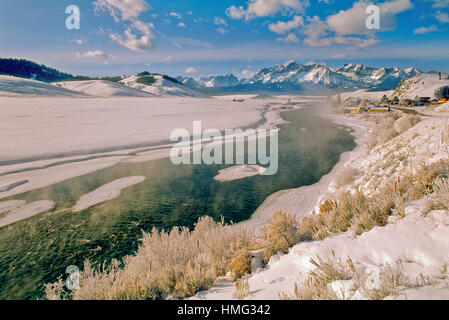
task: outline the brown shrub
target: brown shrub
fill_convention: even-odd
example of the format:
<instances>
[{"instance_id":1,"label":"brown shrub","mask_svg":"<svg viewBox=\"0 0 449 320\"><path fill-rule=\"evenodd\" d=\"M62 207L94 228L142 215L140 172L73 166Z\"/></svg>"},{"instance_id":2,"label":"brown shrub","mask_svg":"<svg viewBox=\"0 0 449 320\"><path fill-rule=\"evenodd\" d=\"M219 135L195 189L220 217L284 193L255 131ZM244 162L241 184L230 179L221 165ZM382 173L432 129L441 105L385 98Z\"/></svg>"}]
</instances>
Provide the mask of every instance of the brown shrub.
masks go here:
<instances>
[{"instance_id":1,"label":"brown shrub","mask_svg":"<svg viewBox=\"0 0 449 320\"><path fill-rule=\"evenodd\" d=\"M249 250L248 248L243 248L236 252L235 256L230 265L229 268L231 272L233 279L236 280L247 274L251 273L252 258L252 254Z\"/></svg>"},{"instance_id":2,"label":"brown shrub","mask_svg":"<svg viewBox=\"0 0 449 320\"><path fill-rule=\"evenodd\" d=\"M276 211L268 221L267 225L262 228L260 237L259 246L264 249L263 254L264 263L267 263L271 257L271 256L280 251L284 253L288 253L290 247L300 241L298 225L295 215L288 214L283 211Z\"/></svg>"}]
</instances>

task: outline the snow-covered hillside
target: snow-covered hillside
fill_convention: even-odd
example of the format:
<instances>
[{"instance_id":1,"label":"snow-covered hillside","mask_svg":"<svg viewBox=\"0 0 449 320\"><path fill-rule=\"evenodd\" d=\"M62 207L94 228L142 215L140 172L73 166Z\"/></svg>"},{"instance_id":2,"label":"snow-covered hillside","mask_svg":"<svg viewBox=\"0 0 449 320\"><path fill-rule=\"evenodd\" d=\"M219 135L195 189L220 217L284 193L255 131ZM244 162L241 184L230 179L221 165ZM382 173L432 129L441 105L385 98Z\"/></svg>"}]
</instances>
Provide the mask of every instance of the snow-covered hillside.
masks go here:
<instances>
[{"instance_id":1,"label":"snow-covered hillside","mask_svg":"<svg viewBox=\"0 0 449 320\"><path fill-rule=\"evenodd\" d=\"M138 97L154 97L154 95L148 92L144 92L144 91L126 86L122 84L108 81L100 80L89 80L87 81L76 81L60 82L54 83L56 86L94 96L107 97L117 97L121 96Z\"/></svg>"},{"instance_id":2,"label":"snow-covered hillside","mask_svg":"<svg viewBox=\"0 0 449 320\"><path fill-rule=\"evenodd\" d=\"M150 93L157 96L178 96L205 97L205 95L199 92L181 84L176 83L172 81L166 79L162 76L158 75L150 75L142 76L136 75L124 79L119 82L123 83L126 86L144 91L145 92Z\"/></svg>"},{"instance_id":3,"label":"snow-covered hillside","mask_svg":"<svg viewBox=\"0 0 449 320\"><path fill-rule=\"evenodd\" d=\"M77 96L82 96L82 94L78 92L59 87L54 85L39 81L9 76L0 75L0 96L70 96L68 97Z\"/></svg>"},{"instance_id":4,"label":"snow-covered hillside","mask_svg":"<svg viewBox=\"0 0 449 320\"><path fill-rule=\"evenodd\" d=\"M435 74L422 74L409 79L402 82L401 85L397 87L391 95L391 97L396 96L401 99L414 99L416 96L423 97L440 98L435 95L435 90L442 87L449 86L449 80L439 80L439 75Z\"/></svg>"}]
</instances>

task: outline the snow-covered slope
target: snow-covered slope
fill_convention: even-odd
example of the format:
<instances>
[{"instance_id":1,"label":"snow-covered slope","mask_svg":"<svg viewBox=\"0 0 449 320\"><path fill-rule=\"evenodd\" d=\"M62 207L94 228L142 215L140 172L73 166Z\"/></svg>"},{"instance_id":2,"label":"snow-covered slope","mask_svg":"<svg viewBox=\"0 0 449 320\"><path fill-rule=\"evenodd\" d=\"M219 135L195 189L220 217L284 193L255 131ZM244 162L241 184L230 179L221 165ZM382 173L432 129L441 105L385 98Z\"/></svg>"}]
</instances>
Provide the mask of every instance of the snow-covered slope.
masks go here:
<instances>
[{"instance_id":1,"label":"snow-covered slope","mask_svg":"<svg viewBox=\"0 0 449 320\"><path fill-rule=\"evenodd\" d=\"M119 82L123 83L126 86L144 91L145 92L150 93L157 96L182 96L201 97L205 97L205 95L197 91L185 86L166 79L162 76L158 75L142 76L135 75L124 79Z\"/></svg>"},{"instance_id":2,"label":"snow-covered slope","mask_svg":"<svg viewBox=\"0 0 449 320\"><path fill-rule=\"evenodd\" d=\"M90 95L104 97L117 97L121 96L138 97L153 97L154 95L148 92L145 92L141 90L125 86L125 85L108 81L100 80L90 80L86 81L77 81L59 82L54 84L63 88L79 92Z\"/></svg>"},{"instance_id":3,"label":"snow-covered slope","mask_svg":"<svg viewBox=\"0 0 449 320\"><path fill-rule=\"evenodd\" d=\"M9 76L0 75L0 96L24 96L22 95L31 96L84 96L81 93L63 88L50 84L44 82Z\"/></svg>"},{"instance_id":4,"label":"snow-covered slope","mask_svg":"<svg viewBox=\"0 0 449 320\"><path fill-rule=\"evenodd\" d=\"M435 95L435 90L442 87L449 86L449 80L439 80L439 75L435 74L422 74L409 79L402 82L400 86L395 89L391 96L392 97L396 96L401 99L414 99L416 96L423 97L440 98Z\"/></svg>"}]
</instances>

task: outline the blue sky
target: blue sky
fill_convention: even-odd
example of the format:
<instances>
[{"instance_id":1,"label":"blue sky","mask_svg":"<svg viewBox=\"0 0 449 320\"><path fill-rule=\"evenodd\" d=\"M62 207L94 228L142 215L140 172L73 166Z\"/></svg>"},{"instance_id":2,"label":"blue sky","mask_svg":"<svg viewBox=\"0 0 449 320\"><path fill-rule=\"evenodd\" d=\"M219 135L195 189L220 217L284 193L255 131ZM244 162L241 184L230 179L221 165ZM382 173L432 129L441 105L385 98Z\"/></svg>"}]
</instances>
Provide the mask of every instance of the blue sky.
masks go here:
<instances>
[{"instance_id":1,"label":"blue sky","mask_svg":"<svg viewBox=\"0 0 449 320\"><path fill-rule=\"evenodd\" d=\"M381 1L315 0L176 0L172 1L154 0L1 0L0 5L0 57L27 58L68 72L93 76L131 74L145 70L173 75L191 76L197 78L204 75L233 73L240 77L245 77L261 68L283 63L288 60L294 60L300 63L319 62L332 66L355 62L377 67L395 65L402 67L415 66L425 71L449 71L449 0L385 0ZM81 14L80 30L67 30L65 8L70 5L79 6ZM380 9L380 30L367 30L365 22L368 16L365 10L372 3Z\"/></svg>"}]
</instances>

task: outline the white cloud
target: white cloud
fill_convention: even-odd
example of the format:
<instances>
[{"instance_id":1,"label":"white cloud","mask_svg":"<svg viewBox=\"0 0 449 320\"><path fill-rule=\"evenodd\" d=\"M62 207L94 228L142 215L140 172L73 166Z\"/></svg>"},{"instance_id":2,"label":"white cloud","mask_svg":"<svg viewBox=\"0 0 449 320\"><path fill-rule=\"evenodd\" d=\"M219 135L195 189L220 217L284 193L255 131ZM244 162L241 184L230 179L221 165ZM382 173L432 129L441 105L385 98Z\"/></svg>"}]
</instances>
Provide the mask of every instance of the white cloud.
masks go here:
<instances>
[{"instance_id":1,"label":"white cloud","mask_svg":"<svg viewBox=\"0 0 449 320\"><path fill-rule=\"evenodd\" d=\"M365 35L374 33L374 30L369 30L366 26L366 20L368 16L366 13L366 8L372 3L362 0L353 4L353 7L347 10L342 10L338 13L327 18L327 23L332 30L342 35ZM410 0L393 0L385 2L379 4L381 28L379 31L393 30L396 26L396 15L414 7Z\"/></svg>"},{"instance_id":2,"label":"white cloud","mask_svg":"<svg viewBox=\"0 0 449 320\"><path fill-rule=\"evenodd\" d=\"M304 34L306 35L304 42L310 46L316 47L329 46L336 44L349 46L353 49L366 49L380 42L372 35L365 37L356 37L344 36L337 33L330 29L328 25L317 16L308 19L309 21L304 30Z\"/></svg>"},{"instance_id":3,"label":"white cloud","mask_svg":"<svg viewBox=\"0 0 449 320\"><path fill-rule=\"evenodd\" d=\"M181 19L184 17L180 14L175 12L170 12L169 15L176 18Z\"/></svg>"},{"instance_id":4,"label":"white cloud","mask_svg":"<svg viewBox=\"0 0 449 320\"><path fill-rule=\"evenodd\" d=\"M152 23L146 23L136 20L128 27L123 36L116 34L110 34L109 36L112 40L129 49L133 51L145 51L156 46L153 41L154 36L152 31L153 25ZM133 34L134 30L140 33L140 37L134 33Z\"/></svg>"},{"instance_id":5,"label":"white cloud","mask_svg":"<svg viewBox=\"0 0 449 320\"><path fill-rule=\"evenodd\" d=\"M431 1L435 3L432 6L432 7L437 8L445 8L449 7L449 0L430 0ZM430 1L428 0L426 0L428 1Z\"/></svg>"},{"instance_id":6,"label":"white cloud","mask_svg":"<svg viewBox=\"0 0 449 320\"><path fill-rule=\"evenodd\" d=\"M219 25L228 26L228 24L224 18L219 17L215 17L214 20L214 24Z\"/></svg>"},{"instance_id":7,"label":"white cloud","mask_svg":"<svg viewBox=\"0 0 449 320\"><path fill-rule=\"evenodd\" d=\"M354 48L365 49L379 43L379 40L374 38L367 38L367 39L356 37L346 37L338 36L333 39L334 40L336 44L340 44L352 46Z\"/></svg>"},{"instance_id":8,"label":"white cloud","mask_svg":"<svg viewBox=\"0 0 449 320\"><path fill-rule=\"evenodd\" d=\"M309 0L249 0L247 4L247 10L242 6L236 7L235 5L230 7L226 10L226 14L230 17L234 19L240 19L244 18L247 20L257 17L261 17L270 16L280 12L295 12L300 13L304 12L304 9L309 6Z\"/></svg>"},{"instance_id":9,"label":"white cloud","mask_svg":"<svg viewBox=\"0 0 449 320\"><path fill-rule=\"evenodd\" d=\"M433 26L425 27L420 27L414 30L414 34L426 34L430 32L437 31L437 29L436 25L431 25Z\"/></svg>"},{"instance_id":10,"label":"white cloud","mask_svg":"<svg viewBox=\"0 0 449 320\"><path fill-rule=\"evenodd\" d=\"M283 42L288 44L289 43L299 43L300 41L297 36L293 33L291 33L284 37L278 38L277 41Z\"/></svg>"},{"instance_id":11,"label":"white cloud","mask_svg":"<svg viewBox=\"0 0 449 320\"><path fill-rule=\"evenodd\" d=\"M156 46L153 41L154 37L152 30L155 26L151 23L147 23L143 22L138 19L139 15L145 11L148 10L149 6L145 0L98 0L94 2L95 11L106 11L110 13L116 22L123 21L129 21L131 22L125 31L123 35L121 35L114 33L109 34L110 39L127 48L133 51L145 51Z\"/></svg>"},{"instance_id":12,"label":"white cloud","mask_svg":"<svg viewBox=\"0 0 449 320\"><path fill-rule=\"evenodd\" d=\"M178 48L187 47L197 47L209 49L213 48L214 46L208 42L192 38L186 37L178 37L171 39L172 43Z\"/></svg>"},{"instance_id":13,"label":"white cloud","mask_svg":"<svg viewBox=\"0 0 449 320\"><path fill-rule=\"evenodd\" d=\"M284 34L288 32L293 29L297 29L300 27L304 26L304 19L300 16L294 16L292 20L291 21L283 22L282 21L275 23L270 24L269 26L269 30L276 33L280 34Z\"/></svg>"},{"instance_id":14,"label":"white cloud","mask_svg":"<svg viewBox=\"0 0 449 320\"><path fill-rule=\"evenodd\" d=\"M345 53L336 53L338 54L333 54L331 57L335 59L345 59L350 57Z\"/></svg>"},{"instance_id":15,"label":"white cloud","mask_svg":"<svg viewBox=\"0 0 449 320\"><path fill-rule=\"evenodd\" d=\"M87 40L79 39L75 39L71 41L73 42L80 45L87 43Z\"/></svg>"},{"instance_id":16,"label":"white cloud","mask_svg":"<svg viewBox=\"0 0 449 320\"><path fill-rule=\"evenodd\" d=\"M190 74L197 73L197 69L193 67L189 67L184 71L186 74Z\"/></svg>"},{"instance_id":17,"label":"white cloud","mask_svg":"<svg viewBox=\"0 0 449 320\"><path fill-rule=\"evenodd\" d=\"M113 17L117 22L121 20L132 20L136 19L142 13L149 9L150 7L145 0L98 0L93 3L96 11L108 11Z\"/></svg>"},{"instance_id":18,"label":"white cloud","mask_svg":"<svg viewBox=\"0 0 449 320\"><path fill-rule=\"evenodd\" d=\"M108 55L101 50L91 50L93 51L88 51L84 53L78 53L76 54L78 58L101 58L108 59L109 57Z\"/></svg>"},{"instance_id":19,"label":"white cloud","mask_svg":"<svg viewBox=\"0 0 449 320\"><path fill-rule=\"evenodd\" d=\"M217 32L224 35L225 34L228 32L225 28L217 28Z\"/></svg>"},{"instance_id":20,"label":"white cloud","mask_svg":"<svg viewBox=\"0 0 449 320\"><path fill-rule=\"evenodd\" d=\"M436 19L441 23L449 23L449 14L447 13L443 13L445 12L438 11L436 15Z\"/></svg>"},{"instance_id":21,"label":"white cloud","mask_svg":"<svg viewBox=\"0 0 449 320\"><path fill-rule=\"evenodd\" d=\"M306 39L303 41L307 44L314 47L319 46L328 46L332 44L332 40L328 37L328 25L317 16L312 17L314 18L308 18L308 23L304 30L304 34L306 35Z\"/></svg>"},{"instance_id":22,"label":"white cloud","mask_svg":"<svg viewBox=\"0 0 449 320\"><path fill-rule=\"evenodd\" d=\"M230 6L226 11L226 15L234 19L240 19L244 17L245 17L246 13L244 8L242 7L244 6L235 7L237 6Z\"/></svg>"},{"instance_id":23,"label":"white cloud","mask_svg":"<svg viewBox=\"0 0 449 320\"><path fill-rule=\"evenodd\" d=\"M180 23L179 22L177 26L181 28L186 28L186 27L185 23L181 22Z\"/></svg>"}]
</instances>

